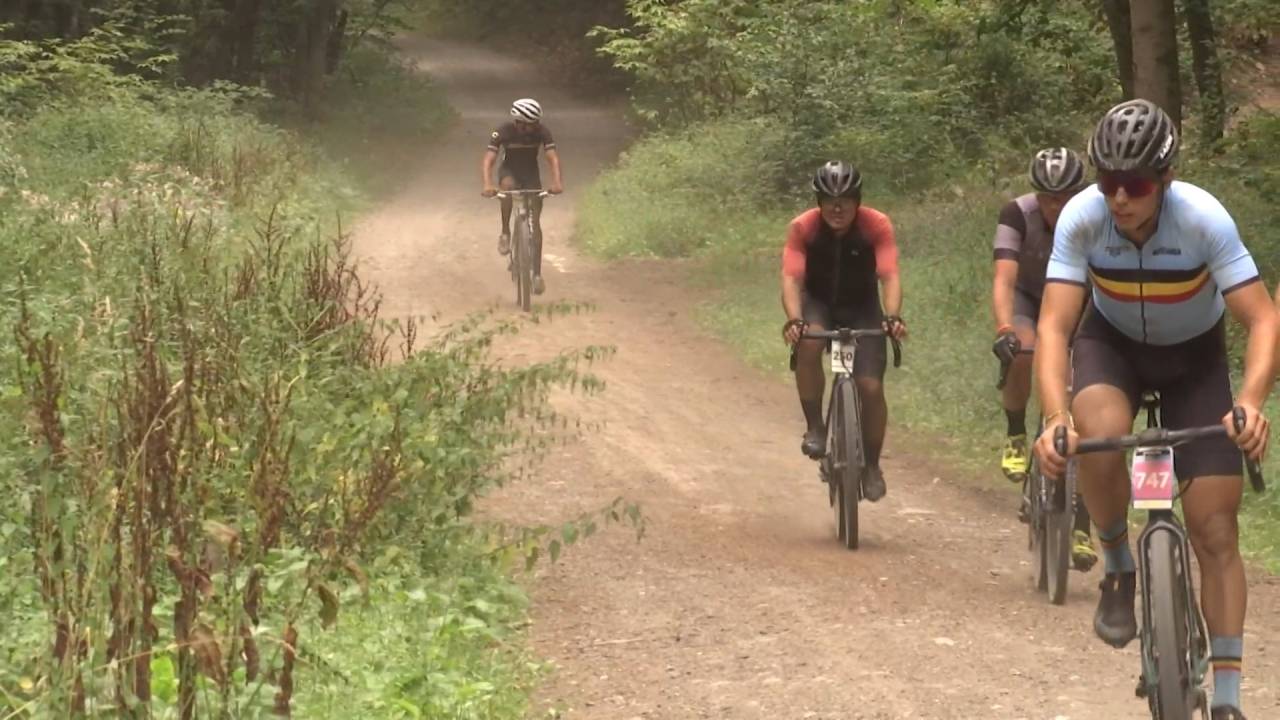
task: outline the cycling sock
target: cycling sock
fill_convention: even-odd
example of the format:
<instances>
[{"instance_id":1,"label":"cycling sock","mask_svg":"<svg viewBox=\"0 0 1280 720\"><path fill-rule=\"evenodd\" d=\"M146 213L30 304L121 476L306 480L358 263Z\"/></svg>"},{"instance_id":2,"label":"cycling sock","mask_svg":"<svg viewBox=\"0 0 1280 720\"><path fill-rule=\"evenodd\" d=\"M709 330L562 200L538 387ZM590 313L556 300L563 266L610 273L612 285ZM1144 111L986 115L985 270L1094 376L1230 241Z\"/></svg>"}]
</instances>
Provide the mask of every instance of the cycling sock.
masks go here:
<instances>
[{"instance_id":1,"label":"cycling sock","mask_svg":"<svg viewBox=\"0 0 1280 720\"><path fill-rule=\"evenodd\" d=\"M1010 437L1026 436L1026 408L1016 411L1005 409L1007 424L1007 435Z\"/></svg>"},{"instance_id":2,"label":"cycling sock","mask_svg":"<svg viewBox=\"0 0 1280 720\"><path fill-rule=\"evenodd\" d=\"M802 408L806 421L808 431L823 429L823 420L821 399L815 400L808 400L802 399L801 403Z\"/></svg>"},{"instance_id":3,"label":"cycling sock","mask_svg":"<svg viewBox=\"0 0 1280 720\"><path fill-rule=\"evenodd\" d=\"M1106 574L1127 573L1136 572L1136 565L1128 543L1128 520L1122 519L1113 526L1108 528L1099 528L1098 536L1102 546L1106 570Z\"/></svg>"},{"instance_id":4,"label":"cycling sock","mask_svg":"<svg viewBox=\"0 0 1280 720\"><path fill-rule=\"evenodd\" d=\"M1242 665L1243 637L1213 637L1211 641L1211 661L1213 666L1214 684L1214 693L1211 705L1215 708L1225 706L1240 708L1240 700Z\"/></svg>"},{"instance_id":5,"label":"cycling sock","mask_svg":"<svg viewBox=\"0 0 1280 720\"><path fill-rule=\"evenodd\" d=\"M542 234L540 228L534 232L531 251L533 256L533 274L539 277L542 273Z\"/></svg>"}]
</instances>

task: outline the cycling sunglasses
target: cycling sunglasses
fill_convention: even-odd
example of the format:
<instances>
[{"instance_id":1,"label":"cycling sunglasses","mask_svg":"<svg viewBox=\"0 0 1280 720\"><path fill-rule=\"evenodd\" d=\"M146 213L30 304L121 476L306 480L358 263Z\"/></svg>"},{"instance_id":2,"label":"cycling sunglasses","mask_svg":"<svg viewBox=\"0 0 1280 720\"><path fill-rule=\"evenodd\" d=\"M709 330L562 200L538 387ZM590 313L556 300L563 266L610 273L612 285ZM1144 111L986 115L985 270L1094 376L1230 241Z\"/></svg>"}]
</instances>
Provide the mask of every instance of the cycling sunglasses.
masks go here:
<instances>
[{"instance_id":1,"label":"cycling sunglasses","mask_svg":"<svg viewBox=\"0 0 1280 720\"><path fill-rule=\"evenodd\" d=\"M1131 172L1098 173L1098 184L1101 191L1105 196L1112 197L1123 187L1127 196L1134 199L1146 197L1155 191L1158 185L1158 181L1142 174Z\"/></svg>"}]
</instances>

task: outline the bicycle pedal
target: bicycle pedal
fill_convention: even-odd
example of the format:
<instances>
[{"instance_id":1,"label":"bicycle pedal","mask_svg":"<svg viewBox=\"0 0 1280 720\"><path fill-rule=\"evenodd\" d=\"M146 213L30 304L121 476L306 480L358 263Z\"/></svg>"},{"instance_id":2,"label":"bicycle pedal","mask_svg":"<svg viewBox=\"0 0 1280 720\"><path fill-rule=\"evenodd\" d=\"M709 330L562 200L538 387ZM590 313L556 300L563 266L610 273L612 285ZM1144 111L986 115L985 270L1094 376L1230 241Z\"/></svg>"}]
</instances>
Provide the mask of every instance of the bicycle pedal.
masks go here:
<instances>
[{"instance_id":1,"label":"bicycle pedal","mask_svg":"<svg viewBox=\"0 0 1280 720\"><path fill-rule=\"evenodd\" d=\"M1148 691L1143 677L1139 677L1135 689L1135 697L1142 699L1146 699L1148 696Z\"/></svg>"}]
</instances>

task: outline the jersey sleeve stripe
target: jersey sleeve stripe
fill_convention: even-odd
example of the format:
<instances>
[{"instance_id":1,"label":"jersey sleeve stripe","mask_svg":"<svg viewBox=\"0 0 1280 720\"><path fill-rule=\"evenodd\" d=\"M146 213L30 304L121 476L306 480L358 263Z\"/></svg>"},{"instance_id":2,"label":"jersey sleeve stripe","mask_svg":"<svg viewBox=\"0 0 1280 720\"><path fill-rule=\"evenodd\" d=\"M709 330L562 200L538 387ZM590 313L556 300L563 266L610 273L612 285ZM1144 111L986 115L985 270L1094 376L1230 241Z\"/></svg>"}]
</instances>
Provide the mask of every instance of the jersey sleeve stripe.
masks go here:
<instances>
[{"instance_id":1,"label":"jersey sleeve stripe","mask_svg":"<svg viewBox=\"0 0 1280 720\"><path fill-rule=\"evenodd\" d=\"M1067 278L1053 277L1046 277L1045 284L1053 283L1057 283L1075 286L1083 288L1088 287L1087 282Z\"/></svg>"},{"instance_id":2,"label":"jersey sleeve stripe","mask_svg":"<svg viewBox=\"0 0 1280 720\"><path fill-rule=\"evenodd\" d=\"M1257 275L1226 288L1221 291L1224 296L1244 287L1248 286L1261 281L1261 277Z\"/></svg>"},{"instance_id":3,"label":"jersey sleeve stripe","mask_svg":"<svg viewBox=\"0 0 1280 720\"><path fill-rule=\"evenodd\" d=\"M994 260L1007 260L1018 261L1020 257L1020 253L1018 251L1001 247L997 247L994 251Z\"/></svg>"}]
</instances>

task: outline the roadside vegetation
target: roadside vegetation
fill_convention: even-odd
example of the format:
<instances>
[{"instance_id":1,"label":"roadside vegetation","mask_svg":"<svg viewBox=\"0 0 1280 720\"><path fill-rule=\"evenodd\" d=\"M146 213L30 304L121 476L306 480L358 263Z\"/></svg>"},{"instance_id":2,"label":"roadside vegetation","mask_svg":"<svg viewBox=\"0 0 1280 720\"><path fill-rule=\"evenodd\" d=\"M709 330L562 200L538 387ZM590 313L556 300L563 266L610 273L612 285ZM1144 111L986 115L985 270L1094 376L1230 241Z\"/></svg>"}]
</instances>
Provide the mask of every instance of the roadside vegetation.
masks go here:
<instances>
[{"instance_id":1,"label":"roadside vegetation","mask_svg":"<svg viewBox=\"0 0 1280 720\"><path fill-rule=\"evenodd\" d=\"M242 4L244 15L208 13L201 2L88 1L5 5L0 17L0 103L0 320L6 334L0 388L0 671L0 718L132 717L522 718L541 666L524 647L525 597L515 580L529 565L611 521L639 522L636 510L616 503L558 528L501 528L472 524L472 505L488 489L532 470L542 450L566 432L544 401L554 388L596 392L589 366L607 351L591 347L527 367L501 367L488 353L495 338L521 330L518 324L478 315L437 338L422 338L411 319L380 317L378 294L361 280L343 228L376 190L378 142L422 143L452 117L437 89L394 59L390 43L403 3Z\"/></svg>"}]
</instances>

